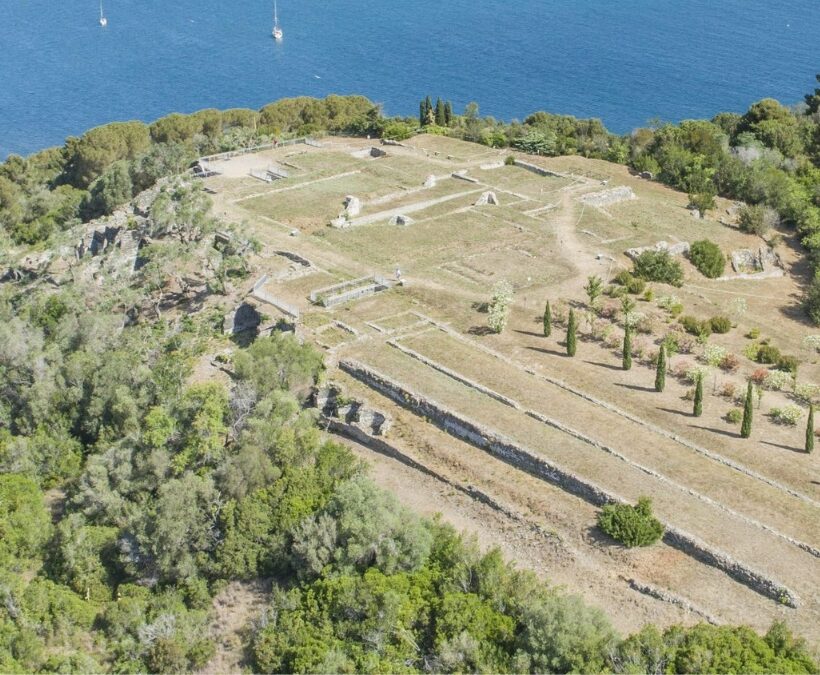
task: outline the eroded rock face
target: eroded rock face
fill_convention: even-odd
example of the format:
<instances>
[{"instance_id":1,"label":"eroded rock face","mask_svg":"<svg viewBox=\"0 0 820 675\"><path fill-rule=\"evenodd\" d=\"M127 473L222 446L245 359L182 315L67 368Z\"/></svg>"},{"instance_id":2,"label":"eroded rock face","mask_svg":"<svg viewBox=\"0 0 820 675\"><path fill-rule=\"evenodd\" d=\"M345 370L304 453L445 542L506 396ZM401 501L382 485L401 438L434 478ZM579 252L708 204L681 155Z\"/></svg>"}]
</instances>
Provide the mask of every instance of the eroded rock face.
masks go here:
<instances>
[{"instance_id":1,"label":"eroded rock face","mask_svg":"<svg viewBox=\"0 0 820 675\"><path fill-rule=\"evenodd\" d=\"M482 193L478 200L475 202L475 206L490 205L499 205L499 201L495 193L491 191L487 191Z\"/></svg>"},{"instance_id":2,"label":"eroded rock face","mask_svg":"<svg viewBox=\"0 0 820 675\"><path fill-rule=\"evenodd\" d=\"M658 241L655 245L642 247L632 248L626 250L625 255L634 261L643 253L647 251L657 251L655 252L665 251L674 256L688 255L690 248L689 242L679 242L672 244L665 241Z\"/></svg>"},{"instance_id":3,"label":"eroded rock face","mask_svg":"<svg viewBox=\"0 0 820 675\"><path fill-rule=\"evenodd\" d=\"M351 195L346 196L344 201L345 211L345 215L349 218L351 218L359 215L361 211L361 203L360 199Z\"/></svg>"},{"instance_id":4,"label":"eroded rock face","mask_svg":"<svg viewBox=\"0 0 820 675\"><path fill-rule=\"evenodd\" d=\"M333 384L315 390L313 398L314 405L326 418L332 418L359 428L370 436L385 436L392 425L392 419L388 414L370 407L366 401L345 398L340 388Z\"/></svg>"},{"instance_id":5,"label":"eroded rock face","mask_svg":"<svg viewBox=\"0 0 820 675\"><path fill-rule=\"evenodd\" d=\"M749 249L742 249L736 250L731 253L731 262L733 270L737 273L742 274L753 274L769 272L773 270L783 270L782 262L779 256L771 247L762 246L756 251Z\"/></svg>"},{"instance_id":6,"label":"eroded rock face","mask_svg":"<svg viewBox=\"0 0 820 675\"><path fill-rule=\"evenodd\" d=\"M243 302L234 310L225 316L223 325L225 334L232 334L244 332L244 331L258 328L261 323L261 316L255 306L249 303Z\"/></svg>"},{"instance_id":7,"label":"eroded rock face","mask_svg":"<svg viewBox=\"0 0 820 675\"><path fill-rule=\"evenodd\" d=\"M390 225L407 226L411 225L414 222L413 219L408 216L399 214L400 215L395 215L390 218L389 223Z\"/></svg>"}]
</instances>

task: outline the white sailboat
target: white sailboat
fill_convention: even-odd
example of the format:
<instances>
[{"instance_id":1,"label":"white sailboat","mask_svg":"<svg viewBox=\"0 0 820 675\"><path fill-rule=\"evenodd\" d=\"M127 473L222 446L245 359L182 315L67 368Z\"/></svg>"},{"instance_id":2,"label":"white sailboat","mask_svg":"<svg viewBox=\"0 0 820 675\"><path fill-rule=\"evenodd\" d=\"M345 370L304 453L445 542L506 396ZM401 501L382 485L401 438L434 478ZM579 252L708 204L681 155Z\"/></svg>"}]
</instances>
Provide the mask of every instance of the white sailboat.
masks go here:
<instances>
[{"instance_id":1,"label":"white sailboat","mask_svg":"<svg viewBox=\"0 0 820 675\"><path fill-rule=\"evenodd\" d=\"M100 17L99 22L100 26L105 27L108 23L107 19L104 15L103 10L102 0L100 0Z\"/></svg>"},{"instance_id":2,"label":"white sailboat","mask_svg":"<svg viewBox=\"0 0 820 675\"><path fill-rule=\"evenodd\" d=\"M277 7L276 0L274 0L274 21L273 25L272 36L277 40L281 40L283 37L283 32L278 22Z\"/></svg>"}]
</instances>

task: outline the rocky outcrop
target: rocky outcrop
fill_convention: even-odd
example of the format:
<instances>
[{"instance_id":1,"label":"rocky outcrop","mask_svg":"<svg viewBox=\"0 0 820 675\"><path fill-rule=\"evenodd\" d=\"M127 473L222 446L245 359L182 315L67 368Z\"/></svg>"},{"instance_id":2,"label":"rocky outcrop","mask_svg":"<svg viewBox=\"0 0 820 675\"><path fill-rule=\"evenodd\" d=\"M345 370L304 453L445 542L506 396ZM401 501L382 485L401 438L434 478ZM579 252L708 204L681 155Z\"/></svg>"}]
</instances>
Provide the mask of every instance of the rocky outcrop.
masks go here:
<instances>
[{"instance_id":1,"label":"rocky outcrop","mask_svg":"<svg viewBox=\"0 0 820 675\"><path fill-rule=\"evenodd\" d=\"M672 244L665 241L658 241L655 245L642 247L632 248L626 250L625 255L633 260L637 259L641 254L647 251L653 251L657 252L664 251L668 252L671 256L677 256L688 255L690 248L689 242L680 242Z\"/></svg>"},{"instance_id":2,"label":"rocky outcrop","mask_svg":"<svg viewBox=\"0 0 820 675\"><path fill-rule=\"evenodd\" d=\"M314 392L313 403L319 410L324 418L337 420L360 429L370 436L385 436L392 425L392 419L388 414L375 409L368 405L365 401L350 399L344 396L341 389L336 385L331 383L327 386L319 388Z\"/></svg>"},{"instance_id":3,"label":"rocky outcrop","mask_svg":"<svg viewBox=\"0 0 820 675\"><path fill-rule=\"evenodd\" d=\"M770 271L774 269L782 270L783 266L780 257L771 247L762 246L756 251L749 249L744 249L736 250L731 253L731 262L733 270L737 273L742 274L755 274Z\"/></svg>"},{"instance_id":4,"label":"rocky outcrop","mask_svg":"<svg viewBox=\"0 0 820 675\"><path fill-rule=\"evenodd\" d=\"M600 208L613 205L623 201L632 200L637 198L632 189L627 186L620 186L614 188L584 195L580 197L580 201L587 205Z\"/></svg>"},{"instance_id":5,"label":"rocky outcrop","mask_svg":"<svg viewBox=\"0 0 820 675\"><path fill-rule=\"evenodd\" d=\"M389 225L407 226L411 225L415 221L407 215L398 214L391 217L389 221Z\"/></svg>"},{"instance_id":6,"label":"rocky outcrop","mask_svg":"<svg viewBox=\"0 0 820 675\"><path fill-rule=\"evenodd\" d=\"M487 191L482 193L478 200L474 204L475 206L492 205L499 206L499 201L495 193L491 191Z\"/></svg>"}]
</instances>

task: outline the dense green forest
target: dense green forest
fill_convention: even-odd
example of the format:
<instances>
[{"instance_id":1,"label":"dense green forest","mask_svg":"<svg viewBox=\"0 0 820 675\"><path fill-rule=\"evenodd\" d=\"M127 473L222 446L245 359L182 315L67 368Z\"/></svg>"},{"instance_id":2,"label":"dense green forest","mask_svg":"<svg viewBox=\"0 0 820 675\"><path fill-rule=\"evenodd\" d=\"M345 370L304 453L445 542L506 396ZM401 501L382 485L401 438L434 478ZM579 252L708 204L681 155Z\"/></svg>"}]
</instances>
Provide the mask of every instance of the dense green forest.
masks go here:
<instances>
[{"instance_id":1,"label":"dense green forest","mask_svg":"<svg viewBox=\"0 0 820 675\"><path fill-rule=\"evenodd\" d=\"M426 671L819 672L805 645L778 623L763 637L744 627L646 628L632 637L619 636L603 613L513 567L497 551L485 552L441 522L416 517L370 480L362 463L319 429L315 412L306 404L312 388L324 378L321 354L286 335L246 336L239 346L223 335L221 299L232 279L247 274L244 261L253 246L212 247L214 229L229 229L241 240L241 228L211 220L207 195L195 185L173 181L156 195L146 225L152 243L140 251L141 264L133 276L111 277L103 285L82 273L57 285L34 277L0 285L0 672L184 672L202 667L216 651L210 628L212 599L232 580L268 579L273 587L265 613L252 619L246 645L249 667L260 672ZM164 176L176 175L201 154L257 144L278 136L327 132L378 134L418 126L418 119L384 119L378 108L362 97L284 100L261 109L172 115L149 125L138 122L112 123L27 158L11 157L0 168L0 249L7 258L56 247L76 224L113 210ZM818 106L795 112L765 101L744 115L642 130L625 139L608 134L600 123L538 113L517 125L479 118L475 105L463 115L441 112L444 132L493 145L508 145L546 154L573 152L623 161L696 193L747 189L803 233L810 252L817 214ZM225 378L196 378L196 366L230 345L236 353L224 362ZM187 263L202 283L200 294L170 293L167 286Z\"/></svg>"}]
</instances>

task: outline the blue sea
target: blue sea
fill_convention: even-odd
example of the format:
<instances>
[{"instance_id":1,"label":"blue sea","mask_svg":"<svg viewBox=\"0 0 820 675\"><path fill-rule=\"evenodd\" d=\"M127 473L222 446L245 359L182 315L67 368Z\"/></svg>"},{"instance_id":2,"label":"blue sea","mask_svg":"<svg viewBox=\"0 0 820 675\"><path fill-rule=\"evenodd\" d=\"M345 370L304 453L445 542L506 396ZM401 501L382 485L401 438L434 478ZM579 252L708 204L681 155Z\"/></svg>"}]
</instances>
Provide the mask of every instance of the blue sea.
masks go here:
<instances>
[{"instance_id":1,"label":"blue sea","mask_svg":"<svg viewBox=\"0 0 820 675\"><path fill-rule=\"evenodd\" d=\"M99 0L0 0L0 158L62 143L65 137L111 120L153 119L173 111L188 112L207 107L256 107L285 96L361 93L383 104L386 114L417 114L418 100L427 94L449 98L458 112L470 101L479 102L481 114L517 120L538 109L601 119L611 131L626 132L656 117L667 121L710 116L722 110L742 111L764 96L795 104L814 86L814 74L820 70L820 0L505 0L402 0L279 0L279 17L286 36L280 44L271 38L272 4L266 0L103 0L109 26L98 26Z\"/></svg>"}]
</instances>

